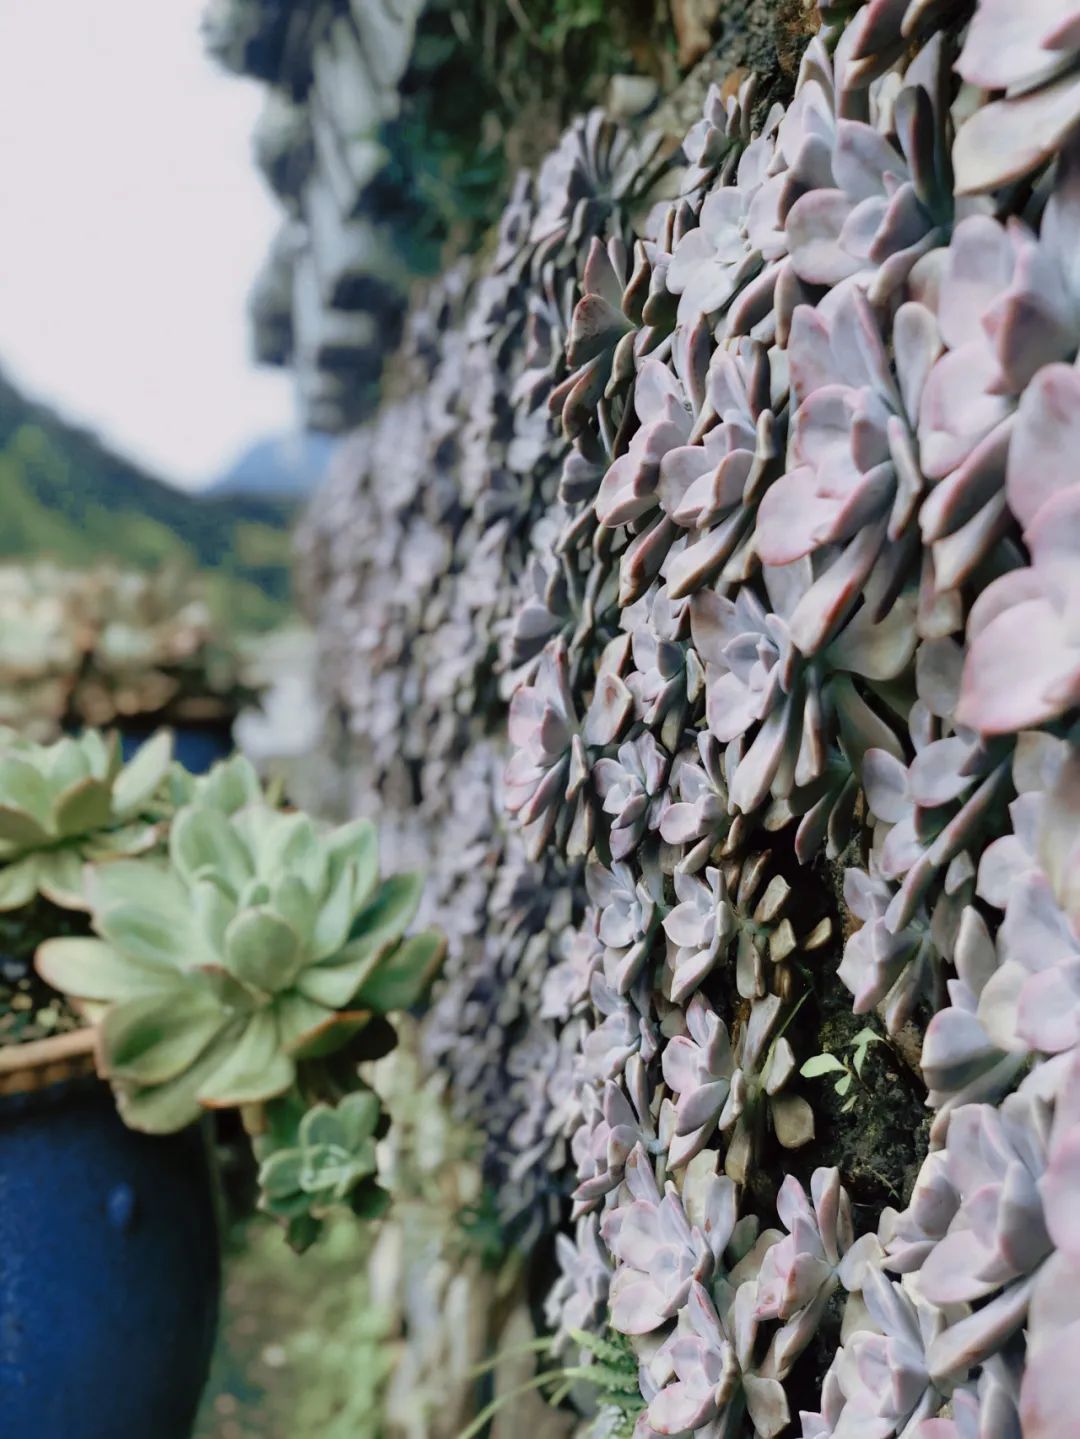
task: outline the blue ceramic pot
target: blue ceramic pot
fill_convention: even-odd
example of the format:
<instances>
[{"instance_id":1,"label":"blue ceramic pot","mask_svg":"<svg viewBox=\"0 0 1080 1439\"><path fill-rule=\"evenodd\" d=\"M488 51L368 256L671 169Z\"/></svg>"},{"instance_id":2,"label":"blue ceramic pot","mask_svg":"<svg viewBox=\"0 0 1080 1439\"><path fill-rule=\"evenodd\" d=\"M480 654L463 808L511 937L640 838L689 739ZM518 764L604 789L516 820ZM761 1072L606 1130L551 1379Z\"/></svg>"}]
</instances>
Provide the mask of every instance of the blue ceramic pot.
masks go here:
<instances>
[{"instance_id":1,"label":"blue ceramic pot","mask_svg":"<svg viewBox=\"0 0 1080 1439\"><path fill-rule=\"evenodd\" d=\"M175 1136L151 1137L128 1131L117 1116L108 1087L93 1079L56 1084L34 1093L0 1096L0 1434L5 1439L189 1439L209 1364L217 1317L219 1282L218 1228L210 1161L205 1136L198 1126Z\"/></svg>"},{"instance_id":2,"label":"blue ceramic pot","mask_svg":"<svg viewBox=\"0 0 1080 1439\"><path fill-rule=\"evenodd\" d=\"M172 726L174 737L174 756L189 773L198 774L206 773L216 761L228 757L233 751L231 728L226 725L181 725ZM124 760L128 760L156 730L137 728L125 728L121 733L121 749Z\"/></svg>"}]
</instances>

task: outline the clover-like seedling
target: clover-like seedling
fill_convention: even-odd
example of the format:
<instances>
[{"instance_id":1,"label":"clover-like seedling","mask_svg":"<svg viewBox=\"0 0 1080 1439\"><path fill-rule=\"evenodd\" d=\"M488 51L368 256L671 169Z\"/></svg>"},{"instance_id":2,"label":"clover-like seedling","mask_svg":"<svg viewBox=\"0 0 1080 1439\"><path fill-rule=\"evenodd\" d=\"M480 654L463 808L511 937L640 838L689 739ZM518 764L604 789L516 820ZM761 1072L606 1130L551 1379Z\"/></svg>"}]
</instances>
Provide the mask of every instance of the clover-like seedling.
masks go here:
<instances>
[{"instance_id":1,"label":"clover-like seedling","mask_svg":"<svg viewBox=\"0 0 1080 1439\"><path fill-rule=\"evenodd\" d=\"M862 1079L863 1071L871 1045L881 1042L881 1037L868 1027L864 1027L844 1046L851 1051L850 1059L842 1055L826 1052L813 1056L800 1067L800 1074L806 1078L814 1078L832 1074L839 1074L833 1085L835 1093L845 1101L841 1107L842 1114L850 1111L857 1103L857 1096L850 1091L856 1081L865 1089Z\"/></svg>"}]
</instances>

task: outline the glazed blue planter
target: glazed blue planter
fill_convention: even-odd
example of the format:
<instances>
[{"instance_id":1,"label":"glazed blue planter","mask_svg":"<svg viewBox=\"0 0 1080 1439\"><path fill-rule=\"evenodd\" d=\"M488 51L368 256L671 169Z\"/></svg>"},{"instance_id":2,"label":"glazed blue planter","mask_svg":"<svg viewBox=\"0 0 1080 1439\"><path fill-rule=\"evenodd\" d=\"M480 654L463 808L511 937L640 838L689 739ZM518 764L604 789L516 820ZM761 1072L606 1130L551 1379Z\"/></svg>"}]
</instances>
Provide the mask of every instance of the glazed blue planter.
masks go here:
<instances>
[{"instance_id":1,"label":"glazed blue planter","mask_svg":"<svg viewBox=\"0 0 1080 1439\"><path fill-rule=\"evenodd\" d=\"M188 1439L208 1369L216 1324L219 1286L219 1242L212 1173L205 1136L198 1126L175 1136L150 1137L127 1130L118 1117L107 1085L90 1079L56 1084L34 1093L0 1096L0 1434L5 1439Z\"/></svg>"},{"instance_id":2,"label":"glazed blue planter","mask_svg":"<svg viewBox=\"0 0 1080 1439\"><path fill-rule=\"evenodd\" d=\"M174 737L174 756L190 774L205 774L214 763L229 756L233 751L231 727L223 725L181 725L172 726ZM121 749L124 759L128 760L156 730L139 728L125 728L121 733Z\"/></svg>"}]
</instances>

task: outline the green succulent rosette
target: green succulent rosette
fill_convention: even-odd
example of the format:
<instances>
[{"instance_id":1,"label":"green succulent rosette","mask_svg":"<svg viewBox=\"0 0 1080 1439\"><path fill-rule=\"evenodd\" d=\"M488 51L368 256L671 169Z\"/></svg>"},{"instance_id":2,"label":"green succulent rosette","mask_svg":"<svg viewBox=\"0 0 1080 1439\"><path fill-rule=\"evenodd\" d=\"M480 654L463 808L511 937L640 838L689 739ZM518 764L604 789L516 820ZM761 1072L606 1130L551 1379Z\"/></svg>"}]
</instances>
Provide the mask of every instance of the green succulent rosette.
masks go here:
<instances>
[{"instance_id":1,"label":"green succulent rosette","mask_svg":"<svg viewBox=\"0 0 1080 1439\"><path fill-rule=\"evenodd\" d=\"M377 839L373 825L363 819L324 833L304 814L279 812L267 803L254 780L258 797L231 811L215 806L210 785L174 816L166 860L118 861L94 870L91 891L94 937L48 940L36 953L38 973L98 1020L98 1064L113 1085L122 1117L130 1127L151 1132L173 1132L194 1120L202 1108L259 1105L292 1089L301 1063L327 1060L388 1011L410 1007L421 997L441 960L445 943L430 931L403 939L420 899L421 877L403 873L380 882Z\"/></svg>"},{"instance_id":2,"label":"green succulent rosette","mask_svg":"<svg viewBox=\"0 0 1080 1439\"><path fill-rule=\"evenodd\" d=\"M86 865L143 853L159 841L160 808L156 803L171 764L172 735L163 730L140 749L126 765L122 761L119 738L88 730L77 738L67 737L48 745L37 744L0 730L0 912L22 908L39 895L67 909L89 908L85 885Z\"/></svg>"},{"instance_id":3,"label":"green succulent rosette","mask_svg":"<svg viewBox=\"0 0 1080 1439\"><path fill-rule=\"evenodd\" d=\"M167 793L172 809L177 810L195 804L212 807L230 816L250 805L277 803L264 789L256 771L250 761L240 753L214 763L207 773L195 776L178 763L171 765L168 778Z\"/></svg>"},{"instance_id":4,"label":"green succulent rosette","mask_svg":"<svg viewBox=\"0 0 1080 1439\"><path fill-rule=\"evenodd\" d=\"M376 1093L366 1088L345 1096L335 1105L321 1103L305 1111L299 1101L278 1100L268 1108L269 1133L258 1142L260 1207L284 1223L291 1246L301 1251L317 1238L323 1223L333 1210L346 1207L359 1217L370 1219L383 1215L390 1203L390 1194L377 1183L376 1143L389 1125Z\"/></svg>"}]
</instances>

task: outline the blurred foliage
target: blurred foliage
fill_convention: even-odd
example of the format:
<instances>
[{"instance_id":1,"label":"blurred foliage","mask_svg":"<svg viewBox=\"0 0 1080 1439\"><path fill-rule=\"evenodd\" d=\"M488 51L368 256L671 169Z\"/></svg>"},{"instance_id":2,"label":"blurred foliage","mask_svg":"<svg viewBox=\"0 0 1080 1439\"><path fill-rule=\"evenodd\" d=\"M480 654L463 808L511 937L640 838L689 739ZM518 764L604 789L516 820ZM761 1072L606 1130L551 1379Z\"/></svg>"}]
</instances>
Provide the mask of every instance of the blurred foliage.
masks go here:
<instances>
[{"instance_id":1,"label":"blurred foliage","mask_svg":"<svg viewBox=\"0 0 1080 1439\"><path fill-rule=\"evenodd\" d=\"M499 217L514 170L536 162L557 137L568 117L603 99L611 75L622 72L645 73L667 84L675 78L668 0L431 0L419 22L413 57L402 87L402 112L381 134L387 162L371 188L373 210L392 223L413 273L434 273L449 254L474 248Z\"/></svg>"},{"instance_id":2,"label":"blurred foliage","mask_svg":"<svg viewBox=\"0 0 1080 1439\"><path fill-rule=\"evenodd\" d=\"M624 0L622 4L601 0L534 0L527 12L542 43L563 58L568 67L608 75L621 68L628 68L628 51L635 50L654 27L659 9L666 16L668 5L656 1ZM670 34L670 26L664 25L664 34Z\"/></svg>"},{"instance_id":3,"label":"blurred foliage","mask_svg":"<svg viewBox=\"0 0 1080 1439\"><path fill-rule=\"evenodd\" d=\"M143 722L172 723L224 723L255 698L230 627L215 620L212 596L197 577L169 559L151 571L100 563L91 568L66 568L44 559L20 564L0 562L0 723L40 741L54 738L61 729Z\"/></svg>"},{"instance_id":4,"label":"blurred foliage","mask_svg":"<svg viewBox=\"0 0 1080 1439\"><path fill-rule=\"evenodd\" d=\"M289 613L288 527L293 508L289 501L242 495L203 498L171 487L111 452L90 433L71 426L43 406L28 401L0 375L0 508L5 518L0 530L0 557L48 557L68 566L110 558L137 569L155 569L167 561L213 572L212 598L220 616L236 628L261 630L274 627Z\"/></svg>"},{"instance_id":5,"label":"blurred foliage","mask_svg":"<svg viewBox=\"0 0 1080 1439\"><path fill-rule=\"evenodd\" d=\"M226 1281L219 1339L209 1383L193 1439L377 1439L381 1432L380 1392L393 1363L389 1317L373 1304L367 1273L371 1236L368 1230L347 1220L330 1223L322 1240L301 1260L286 1247L278 1227L256 1220L235 1229L226 1259Z\"/></svg>"},{"instance_id":6,"label":"blurred foliage","mask_svg":"<svg viewBox=\"0 0 1080 1439\"><path fill-rule=\"evenodd\" d=\"M470 1309L461 1310L462 1277L470 1262L504 1260L471 1155L476 1141L449 1118L435 1078L424 1080L416 1049L415 1024L402 1016L399 1048L362 1071L376 1086L393 1122L379 1149L379 1175L395 1199L391 1216L378 1225L358 1225L344 1216L333 1216L301 1260L288 1248L279 1229L258 1218L234 1227L226 1257L222 1320L211 1377L193 1439L380 1439L388 1432L403 1433L445 1411L453 1434L468 1415L450 1411L461 1397L463 1377L484 1351L468 1347ZM496 1286L486 1277L474 1301L486 1310Z\"/></svg>"}]
</instances>

